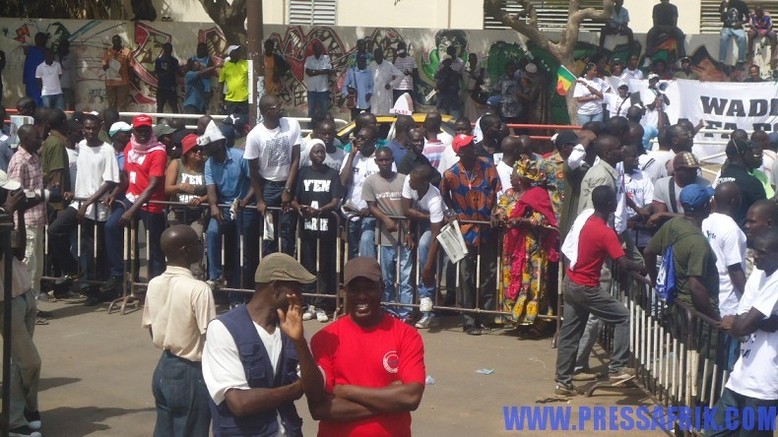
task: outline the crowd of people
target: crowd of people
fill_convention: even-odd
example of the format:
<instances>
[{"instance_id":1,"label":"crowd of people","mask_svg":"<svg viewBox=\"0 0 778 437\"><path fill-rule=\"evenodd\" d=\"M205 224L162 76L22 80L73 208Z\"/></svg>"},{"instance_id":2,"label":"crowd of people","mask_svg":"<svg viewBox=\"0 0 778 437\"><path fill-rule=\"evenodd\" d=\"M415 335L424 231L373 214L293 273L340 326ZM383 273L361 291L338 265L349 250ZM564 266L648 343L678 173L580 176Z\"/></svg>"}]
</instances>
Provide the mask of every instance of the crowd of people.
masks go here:
<instances>
[{"instance_id":1,"label":"crowd of people","mask_svg":"<svg viewBox=\"0 0 778 437\"><path fill-rule=\"evenodd\" d=\"M331 62L317 41L304 65L312 132L305 137L297 120L286 116L278 92L287 67L270 40L265 46L266 93L258 103L262 122L248 128L247 64L240 46L230 46L225 62L214 62L203 43L187 62L185 112L206 113L214 92L222 94L226 120L218 123L205 114L190 131L178 120L139 115L123 121L118 113L128 100L129 51L116 36L103 61L109 108L101 113L64 113L70 106L66 87L53 88L50 81L64 69L41 35L40 89L17 101L17 112L34 120L17 128L18 149L0 136L0 205L15 222L12 296L14 312L11 426L17 435L40 436L37 390L41 359L32 340L33 327L50 323L37 303L84 294L86 306L116 299L125 284L127 269L139 280L138 260L125 261L124 253L139 253L125 232L141 223L146 231L148 288L142 323L163 353L155 371L153 391L158 413L156 427L161 435L207 435L212 420L214 435L229 435L259 429L299 436L301 420L292 403L304 394L322 435L369 434L410 435L410 412L418 407L425 385L423 346L417 330L439 325L442 307L459 306L463 333L475 336L496 328L511 329L524 339L548 336L552 319L562 317L555 378L557 395L576 395L575 383L604 377L617 384L632 378L629 343L630 311L610 293L612 281L643 287L618 276L633 272L670 306L670 330L680 339L685 329L673 299L693 308L726 333L728 378L721 406L777 405L778 376L774 371L778 295L772 285L778 261L778 204L774 200L778 160L778 133L733 131L725 149L727 160L713 183L702 177L700 160L691 150L699 128L684 118L672 125L664 110L670 102L658 87L661 78L696 78L685 56L674 74L659 60L652 65L646 92L630 93L628 79L643 79L636 55L606 68L621 80L615 91L602 79L603 63L588 63L573 93L581 129L559 131L550 142L536 140L507 124L522 122L538 94L535 64L506 65L506 73L482 99L487 80L474 55L465 63L452 47L435 76L438 107L418 122L411 116L397 115L390 138L381 138L377 120L404 93L413 94L417 66L402 44L393 63L359 42L340 94L356 125L350 138L338 138L336 121L329 115ZM158 111L179 112L175 79L181 68L167 43L156 64ZM593 374L588 362L603 323L615 326L608 375ZM436 237L456 220L466 246L464 258L452 264ZM619 0L609 31L627 34L628 15ZM302 320L326 322L343 315L305 343ZM217 318L214 295L225 288L231 310ZM676 26L668 0L661 1L658 25ZM673 264L673 288L665 288L668 263ZM347 305L339 309L335 297L342 285ZM734 0L722 3L722 13L740 9ZM181 408L182 390L196 401ZM345 249L341 279L336 252ZM212 75L225 86L211 89ZM739 38L735 21L727 30ZM452 116L444 127L442 114Z\"/></svg>"}]
</instances>

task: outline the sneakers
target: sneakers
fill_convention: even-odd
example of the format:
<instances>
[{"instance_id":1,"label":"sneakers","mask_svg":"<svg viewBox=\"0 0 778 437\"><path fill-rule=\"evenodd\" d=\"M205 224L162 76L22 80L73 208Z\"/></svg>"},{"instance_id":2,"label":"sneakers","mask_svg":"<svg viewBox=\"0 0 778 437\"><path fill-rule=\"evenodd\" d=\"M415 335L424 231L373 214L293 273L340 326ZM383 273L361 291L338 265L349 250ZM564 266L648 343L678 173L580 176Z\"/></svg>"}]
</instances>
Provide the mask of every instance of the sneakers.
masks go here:
<instances>
[{"instance_id":1,"label":"sneakers","mask_svg":"<svg viewBox=\"0 0 778 437\"><path fill-rule=\"evenodd\" d=\"M555 395L566 396L574 396L579 395L575 387L571 385L566 385L561 383L557 383L554 391Z\"/></svg>"},{"instance_id":2,"label":"sneakers","mask_svg":"<svg viewBox=\"0 0 778 437\"><path fill-rule=\"evenodd\" d=\"M102 285L101 285L99 290L104 293L113 291L121 288L122 284L122 277L112 277Z\"/></svg>"},{"instance_id":3,"label":"sneakers","mask_svg":"<svg viewBox=\"0 0 778 437\"><path fill-rule=\"evenodd\" d=\"M9 437L42 437L42 434L38 431L32 429L28 426L23 426L9 430Z\"/></svg>"},{"instance_id":4,"label":"sneakers","mask_svg":"<svg viewBox=\"0 0 778 437\"><path fill-rule=\"evenodd\" d=\"M608 376L609 382L614 383L619 383L628 381L636 376L636 368L622 368L615 371L611 371Z\"/></svg>"},{"instance_id":5,"label":"sneakers","mask_svg":"<svg viewBox=\"0 0 778 437\"><path fill-rule=\"evenodd\" d=\"M303 314L302 319L303 321L307 321L311 320L316 317L317 317L316 309L314 305L309 305L307 309Z\"/></svg>"},{"instance_id":6,"label":"sneakers","mask_svg":"<svg viewBox=\"0 0 778 437\"><path fill-rule=\"evenodd\" d=\"M432 327L439 326L440 322L438 318L430 313L428 313L423 315L421 319L417 323L416 321L415 327L421 329L426 329Z\"/></svg>"},{"instance_id":7,"label":"sneakers","mask_svg":"<svg viewBox=\"0 0 778 437\"><path fill-rule=\"evenodd\" d=\"M598 379L599 375L589 370L583 370L571 376L573 381L593 381Z\"/></svg>"},{"instance_id":8,"label":"sneakers","mask_svg":"<svg viewBox=\"0 0 778 437\"><path fill-rule=\"evenodd\" d=\"M325 323L329 321L329 318L325 311L318 308L315 312L316 320L321 323Z\"/></svg>"},{"instance_id":9,"label":"sneakers","mask_svg":"<svg viewBox=\"0 0 778 437\"><path fill-rule=\"evenodd\" d=\"M213 290L217 290L224 287L226 283L226 282L223 277L218 277L220 278L206 280L206 284Z\"/></svg>"},{"instance_id":10,"label":"sneakers","mask_svg":"<svg viewBox=\"0 0 778 437\"><path fill-rule=\"evenodd\" d=\"M69 286L76 281L81 277L81 272L76 274L68 274L60 277L55 280L54 285L58 287L64 287Z\"/></svg>"},{"instance_id":11,"label":"sneakers","mask_svg":"<svg viewBox=\"0 0 778 437\"><path fill-rule=\"evenodd\" d=\"M24 414L26 420L27 420L29 428L35 431L41 430L42 423L39 411L35 410L37 411L31 412L25 411Z\"/></svg>"},{"instance_id":12,"label":"sneakers","mask_svg":"<svg viewBox=\"0 0 778 437\"><path fill-rule=\"evenodd\" d=\"M428 297L424 297L420 299L420 303L419 310L423 313L427 313L431 311L433 307L433 303L431 298Z\"/></svg>"}]
</instances>

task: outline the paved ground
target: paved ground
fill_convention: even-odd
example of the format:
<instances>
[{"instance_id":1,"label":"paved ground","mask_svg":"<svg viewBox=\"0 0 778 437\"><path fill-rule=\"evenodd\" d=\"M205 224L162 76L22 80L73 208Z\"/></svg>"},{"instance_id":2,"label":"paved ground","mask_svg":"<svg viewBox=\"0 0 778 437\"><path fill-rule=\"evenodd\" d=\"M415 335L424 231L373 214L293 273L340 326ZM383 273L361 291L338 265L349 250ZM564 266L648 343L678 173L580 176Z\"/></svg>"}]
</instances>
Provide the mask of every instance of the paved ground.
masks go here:
<instances>
[{"instance_id":1,"label":"paved ground","mask_svg":"<svg viewBox=\"0 0 778 437\"><path fill-rule=\"evenodd\" d=\"M103 436L151 436L155 416L150 379L160 353L152 345L147 332L140 328L140 310L126 315L107 314L106 306L88 307L73 303L58 302L44 304L41 308L55 312L49 326L37 326L36 338L43 360L40 403L45 437ZM420 409L413 414L413 434L421 436L489 436L506 434L502 406L573 406L573 423L577 423L577 406L595 406L651 405L651 401L638 389L598 393L592 398L576 397L569 402L559 401L543 404L535 401L551 397L553 392L553 371L556 355L550 340L523 340L500 331L480 337L465 336L452 317L445 319L443 327L432 332L423 332L428 373L435 379L435 384L427 386ZM298 402L300 413L305 420L304 435L315 435L316 425L309 417L304 402ZM555 435L590 435L590 423L586 431L556 431ZM312 320L304 325L309 334L323 326ZM480 368L494 368L494 373L488 376L475 373ZM629 435L663 435L658 432L650 433L629 432ZM541 435L549 432L525 431L522 435ZM598 434L615 436L626 434L622 431Z\"/></svg>"}]
</instances>

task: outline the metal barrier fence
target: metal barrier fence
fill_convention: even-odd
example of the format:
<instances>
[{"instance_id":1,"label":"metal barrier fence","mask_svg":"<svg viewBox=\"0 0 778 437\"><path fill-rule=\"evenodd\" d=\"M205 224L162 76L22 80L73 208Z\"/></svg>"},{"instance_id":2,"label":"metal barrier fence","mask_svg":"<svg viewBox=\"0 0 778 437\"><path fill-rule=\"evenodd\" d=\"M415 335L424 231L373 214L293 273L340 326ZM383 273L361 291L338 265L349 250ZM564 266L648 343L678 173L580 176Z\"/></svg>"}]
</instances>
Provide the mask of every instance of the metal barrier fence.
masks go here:
<instances>
[{"instance_id":1,"label":"metal barrier fence","mask_svg":"<svg viewBox=\"0 0 778 437\"><path fill-rule=\"evenodd\" d=\"M617 272L610 292L628 308L630 315L630 346L634 366L637 370L637 382L659 405L692 408L705 406L713 407L720 398L732 367L739 353L739 339L731 337L728 333L717 328L717 322L697 311L689 304L679 300L669 306L657 296L651 288L645 285L635 286L636 282L619 281ZM680 435L700 435L702 423L680 423L680 417L675 423L675 434ZM606 351L611 352L613 334L612 327L606 327L600 334L600 343ZM624 287L625 282L630 286Z\"/></svg>"},{"instance_id":2,"label":"metal barrier fence","mask_svg":"<svg viewBox=\"0 0 778 437\"><path fill-rule=\"evenodd\" d=\"M459 278L460 265L447 262L442 250L438 251L439 256L432 299L434 311L446 311L498 317L510 315L502 310L502 301L498 290L502 287L501 260L503 234L500 227L494 240L496 248L495 290L484 290L481 269L483 255L481 246L473 255L475 267L475 308L463 308L448 295L460 287ZM247 236L238 225L235 237L238 251L236 264L231 266L233 271L244 269L247 262L254 269L270 246L275 245L280 250L284 248L283 237L287 234L278 229L282 213L295 215L293 234L294 238L293 251L286 251L301 261L303 219L293 208L285 212L279 207L267 207L276 228L272 240L266 240L262 231L265 227L265 220L259 216L253 206L241 208L231 204L223 204L218 207L224 210L232 209L237 213L241 211L252 211L256 212L259 231L257 235ZM149 282L141 280L142 267L140 262L151 260L148 229L139 229L142 222L135 220L125 227L123 256L125 272L122 284L122 295L109 304L109 313L118 307L123 315L129 305L138 305L142 299L141 294ZM335 299L338 309L343 305L342 280L342 269L351 248L348 239L348 224L355 216L344 216L332 211L328 216L335 221L337 228L334 246L336 290L322 290L322 257L316 257L316 289L302 294L306 297L313 298ZM411 283L414 299L410 302L401 302L400 297L400 257L395 262L395 299L381 304L392 307L419 308L418 297L422 269L419 243L415 244L412 254L412 268ZM227 281L227 285L218 287L217 291L249 296L253 291L253 271L240 273L239 281ZM166 201L151 201L171 209L194 212L198 207L208 216L209 208L206 204L195 208L182 203ZM102 231L100 225L92 228L92 254L98 254L89 260L93 270L102 254L98 253L98 240ZM83 225L79 223L76 232L76 258L80 259L82 252ZM227 237L222 234L220 259L223 267L230 256L228 252ZM552 314L538 314L537 319L556 321L560 313L559 298L558 303L552 310ZM250 259L245 256L250 244L257 245L257 259ZM50 268L50 242L46 233L45 251L46 255L46 269ZM485 229L492 227L487 221L460 221L460 223L472 223ZM81 283L92 285L101 284L105 281L91 279L78 279ZM52 281L58 279L47 269L42 279ZM321 233L317 233L316 247L317 253L323 245ZM413 241L418 243L421 236L420 228L415 228ZM376 220L375 233L380 236L382 228L381 220ZM200 230L201 238L205 238L209 217ZM494 305L485 306L487 296L494 296ZM401 226L398 241L402 245L404 237ZM380 262L380 240L379 236L376 252ZM204 263L207 259L208 245L204 244ZM172 215L167 210L165 214L168 226ZM557 281L557 277L548 277L549 284ZM559 293L559 288L552 285L550 289ZM76 204L86 199L73 199ZM394 219L406 219L402 217L389 216ZM200 266L202 272L206 272L205 266ZM359 244L358 240L350 244ZM142 241L145 247L141 250ZM207 273L202 278L207 279Z\"/></svg>"}]
</instances>

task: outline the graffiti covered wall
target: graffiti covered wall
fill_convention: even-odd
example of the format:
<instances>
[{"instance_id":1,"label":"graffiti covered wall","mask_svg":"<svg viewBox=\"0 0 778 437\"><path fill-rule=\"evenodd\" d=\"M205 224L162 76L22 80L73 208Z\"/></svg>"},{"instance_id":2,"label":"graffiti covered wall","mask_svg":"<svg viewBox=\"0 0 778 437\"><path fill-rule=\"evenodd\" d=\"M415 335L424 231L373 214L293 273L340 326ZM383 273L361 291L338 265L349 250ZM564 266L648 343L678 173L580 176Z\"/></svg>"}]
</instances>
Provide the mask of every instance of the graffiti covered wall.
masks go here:
<instances>
[{"instance_id":1,"label":"graffiti covered wall","mask_svg":"<svg viewBox=\"0 0 778 437\"><path fill-rule=\"evenodd\" d=\"M554 93L558 64L548 53L527 42L515 31L454 30L375 28L312 27L271 25L265 27L265 35L275 41L291 67L281 95L291 115L303 115L306 111L303 63L306 57L311 54L313 40L321 41L339 73L333 80L333 89L339 92L347 66L353 65L357 38L368 38L368 50L381 48L386 58L393 60L398 42L406 42L419 67L418 96L426 96L434 85L434 76L443 53L449 45L457 46L465 59L470 52L476 54L493 82L502 75L508 62L516 62L520 65L532 62L538 66L538 77L544 92L530 119L540 122L565 122L567 117L564 99ZM67 39L77 59L77 110L99 110L105 108L104 72L99 63L113 35L121 35L133 54L132 101L129 109L135 111L154 111L155 105L156 78L153 74L153 65L163 43L172 42L175 56L185 65L185 60L194 54L197 42L207 42L211 54L220 56L228 45L219 29L213 23L191 23L64 20L25 20L0 18L0 49L6 52L7 64L2 74L4 85L4 105L12 107L24 91L22 73L26 49L32 45L35 33L42 32L51 34L50 45L54 46ZM693 36L688 52L693 54L695 67L707 81L721 79L724 75L707 53L704 42L717 51L718 36L708 36L708 40ZM581 65L597 53L596 34L582 34L575 55ZM630 50L640 50L639 46L630 49L617 41L605 55L607 59L627 58ZM670 41L650 56L655 59L675 61L675 45ZM346 109L338 106L339 99L333 94L333 111L346 118ZM436 102L422 100L423 110L431 107ZM183 97L183 80L178 94Z\"/></svg>"}]
</instances>

